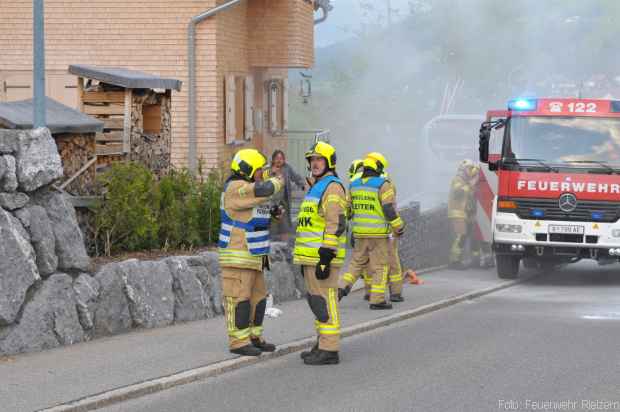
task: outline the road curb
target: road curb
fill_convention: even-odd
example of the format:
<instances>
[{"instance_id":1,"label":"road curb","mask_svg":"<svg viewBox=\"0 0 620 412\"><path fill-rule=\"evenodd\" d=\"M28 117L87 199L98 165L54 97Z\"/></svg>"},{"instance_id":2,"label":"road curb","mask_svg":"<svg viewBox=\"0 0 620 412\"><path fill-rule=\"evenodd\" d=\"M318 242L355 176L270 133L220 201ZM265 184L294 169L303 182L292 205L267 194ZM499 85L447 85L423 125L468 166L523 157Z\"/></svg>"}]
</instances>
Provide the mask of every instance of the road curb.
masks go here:
<instances>
[{"instance_id":1,"label":"road curb","mask_svg":"<svg viewBox=\"0 0 620 412\"><path fill-rule=\"evenodd\" d=\"M93 395L49 408L39 410L39 412L84 412L108 406L190 383L207 379L248 366L260 363L312 347L316 340L313 336L278 346L276 352L264 354L259 357L242 357L223 361L209 365L192 369ZM535 276L504 282L498 285L445 299L413 309L347 327L341 330L341 337L348 337L374 330L445 308L468 300L475 299L524 282Z\"/></svg>"}]
</instances>

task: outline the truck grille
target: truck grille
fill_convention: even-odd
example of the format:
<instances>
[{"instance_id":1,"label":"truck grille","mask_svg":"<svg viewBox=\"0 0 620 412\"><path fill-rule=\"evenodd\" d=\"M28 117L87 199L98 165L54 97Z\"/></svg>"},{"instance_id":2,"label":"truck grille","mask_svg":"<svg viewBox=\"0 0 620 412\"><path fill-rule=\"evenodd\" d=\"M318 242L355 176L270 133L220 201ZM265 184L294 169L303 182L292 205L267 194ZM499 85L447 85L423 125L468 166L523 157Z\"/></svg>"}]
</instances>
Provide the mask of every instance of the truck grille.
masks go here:
<instances>
[{"instance_id":1,"label":"truck grille","mask_svg":"<svg viewBox=\"0 0 620 412\"><path fill-rule=\"evenodd\" d=\"M570 221L593 222L601 222L610 223L617 222L620 217L620 206L617 202L579 201L577 207L573 212L565 213L559 208L558 199L511 199L516 202L517 206L516 214L522 219L533 220ZM536 217L531 215L533 210L540 210L544 211L544 217ZM602 217L599 219L593 219L592 214L594 211Z\"/></svg>"}]
</instances>

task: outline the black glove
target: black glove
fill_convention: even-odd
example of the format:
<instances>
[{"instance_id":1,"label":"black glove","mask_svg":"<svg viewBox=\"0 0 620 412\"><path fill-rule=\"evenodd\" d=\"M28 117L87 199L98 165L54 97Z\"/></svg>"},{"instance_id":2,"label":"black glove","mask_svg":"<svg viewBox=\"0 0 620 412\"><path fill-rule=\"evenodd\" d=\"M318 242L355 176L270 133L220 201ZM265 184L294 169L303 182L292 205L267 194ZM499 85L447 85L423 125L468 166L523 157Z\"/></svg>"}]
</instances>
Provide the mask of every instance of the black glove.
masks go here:
<instances>
[{"instance_id":1,"label":"black glove","mask_svg":"<svg viewBox=\"0 0 620 412\"><path fill-rule=\"evenodd\" d=\"M351 290L351 287L352 286L348 285L344 288L338 288L338 301L341 301L342 298L348 296Z\"/></svg>"},{"instance_id":2,"label":"black glove","mask_svg":"<svg viewBox=\"0 0 620 412\"><path fill-rule=\"evenodd\" d=\"M315 274L317 279L322 280L329 278L330 272L330 265L331 261L335 258L336 252L332 249L328 248L320 247L318 253L320 258L319 262L316 266Z\"/></svg>"}]
</instances>

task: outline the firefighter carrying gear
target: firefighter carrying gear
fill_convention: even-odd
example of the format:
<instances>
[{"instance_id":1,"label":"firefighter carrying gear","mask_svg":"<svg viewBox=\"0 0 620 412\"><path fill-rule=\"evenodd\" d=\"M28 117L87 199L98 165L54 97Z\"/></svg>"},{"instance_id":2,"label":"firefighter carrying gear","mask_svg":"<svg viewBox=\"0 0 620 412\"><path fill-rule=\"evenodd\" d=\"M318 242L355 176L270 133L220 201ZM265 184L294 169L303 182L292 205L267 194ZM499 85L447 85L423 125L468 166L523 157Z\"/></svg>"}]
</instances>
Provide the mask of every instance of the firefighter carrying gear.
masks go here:
<instances>
[{"instance_id":1,"label":"firefighter carrying gear","mask_svg":"<svg viewBox=\"0 0 620 412\"><path fill-rule=\"evenodd\" d=\"M388 307L385 296L388 282L389 262L389 238L391 232L398 236L403 233L404 223L396 211L395 189L392 182L379 175L384 163L387 164L387 160L377 160L368 157L364 161L364 172L361 178L352 182L350 191L353 229L353 234L355 241L351 263L355 276L347 278L348 272L343 278L349 287L361 275L361 268L367 267L368 274L373 278L370 288L370 304L373 309L384 308Z\"/></svg>"},{"instance_id":2,"label":"firefighter carrying gear","mask_svg":"<svg viewBox=\"0 0 620 412\"><path fill-rule=\"evenodd\" d=\"M473 222L475 221L476 203L475 195L478 182L479 166L470 160L465 160L460 163L456 176L452 180L448 203L448 216L451 221L455 237L450 252L450 262L453 267L461 269L466 266L463 261L464 249L467 243L471 243L473 239ZM476 254L475 247L472 254Z\"/></svg>"},{"instance_id":3,"label":"firefighter carrying gear","mask_svg":"<svg viewBox=\"0 0 620 412\"><path fill-rule=\"evenodd\" d=\"M309 188L300 207L294 253L294 263L302 265L302 271L308 293L307 298L309 306L316 319L315 326L317 333L317 350L303 359L306 364L319 364L336 363L340 342L340 321L338 307L338 270L344 264L346 237L346 220L345 216L346 198L342 182L334 174L336 163L336 153L332 145L318 141L306 155L310 164L312 157L322 156L326 161L327 170L314 177L313 185ZM331 352L327 358L323 352Z\"/></svg>"},{"instance_id":4,"label":"firefighter carrying gear","mask_svg":"<svg viewBox=\"0 0 620 412\"><path fill-rule=\"evenodd\" d=\"M271 196L282 189L283 183L277 176L262 182L254 182L254 174L265 164L265 158L258 152L252 149L243 149L236 154L231 164L232 174L225 183L220 205L221 223L218 246L219 250L219 261L222 268L222 285L229 342L231 352L246 355L260 355L262 346L264 351L275 350L273 346L266 343L262 337L264 316L266 308L266 289L263 268L268 263L269 245L269 226L270 216L268 203Z\"/></svg>"}]
</instances>

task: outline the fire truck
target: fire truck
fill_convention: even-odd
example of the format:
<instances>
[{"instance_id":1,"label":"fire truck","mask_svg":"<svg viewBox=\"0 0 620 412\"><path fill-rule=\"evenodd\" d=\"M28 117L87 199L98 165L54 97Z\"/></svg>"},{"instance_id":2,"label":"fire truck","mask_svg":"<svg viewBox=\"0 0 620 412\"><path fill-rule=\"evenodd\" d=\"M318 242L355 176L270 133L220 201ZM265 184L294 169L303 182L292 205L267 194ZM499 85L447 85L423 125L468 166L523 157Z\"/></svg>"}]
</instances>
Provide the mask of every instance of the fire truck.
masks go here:
<instances>
[{"instance_id":1,"label":"fire truck","mask_svg":"<svg viewBox=\"0 0 620 412\"><path fill-rule=\"evenodd\" d=\"M488 166L482 167L478 199L480 236L491 242L496 258L497 275L501 278L517 278L522 261L526 268L548 268L585 259L595 259L601 264L618 262L620 258L620 101L564 98L545 99L516 99L509 102L507 110L490 111L480 129L479 142L480 161Z\"/></svg>"}]
</instances>

